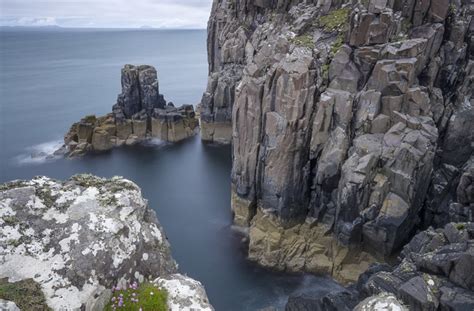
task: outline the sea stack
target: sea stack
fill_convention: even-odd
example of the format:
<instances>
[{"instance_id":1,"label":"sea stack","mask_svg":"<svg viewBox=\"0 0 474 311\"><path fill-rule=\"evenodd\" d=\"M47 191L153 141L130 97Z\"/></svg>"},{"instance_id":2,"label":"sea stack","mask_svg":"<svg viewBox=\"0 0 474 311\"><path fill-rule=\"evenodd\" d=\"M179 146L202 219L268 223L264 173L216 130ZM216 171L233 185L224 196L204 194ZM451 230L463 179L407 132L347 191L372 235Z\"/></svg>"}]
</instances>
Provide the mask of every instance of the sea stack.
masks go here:
<instances>
[{"instance_id":1,"label":"sea stack","mask_svg":"<svg viewBox=\"0 0 474 311\"><path fill-rule=\"evenodd\" d=\"M177 108L171 103L167 103L163 96L159 91L159 85L156 68L148 65L135 66L131 65L125 65L122 70L121 75L122 92L118 96L117 102L113 107L112 113L99 117L93 115L85 117L78 122L73 124L64 139L65 143L63 150L71 157L84 155L89 152L103 152L122 145L131 145L154 138L169 142L178 142L196 134L199 125L192 105L184 105Z\"/></svg>"}]
</instances>

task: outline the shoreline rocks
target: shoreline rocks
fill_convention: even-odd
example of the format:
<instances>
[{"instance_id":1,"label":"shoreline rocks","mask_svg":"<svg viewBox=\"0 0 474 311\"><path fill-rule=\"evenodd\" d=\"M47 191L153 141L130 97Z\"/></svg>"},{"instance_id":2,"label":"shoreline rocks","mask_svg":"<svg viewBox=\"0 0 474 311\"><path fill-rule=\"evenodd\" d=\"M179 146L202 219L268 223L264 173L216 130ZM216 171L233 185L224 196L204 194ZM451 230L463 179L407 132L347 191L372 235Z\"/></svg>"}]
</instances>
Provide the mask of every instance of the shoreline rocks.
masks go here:
<instances>
[{"instance_id":1,"label":"shoreline rocks","mask_svg":"<svg viewBox=\"0 0 474 311\"><path fill-rule=\"evenodd\" d=\"M113 107L113 112L104 116L98 117L93 115L85 117L78 122L72 125L64 140L65 145L60 149L70 157L81 156L91 152L103 152L119 146L136 144L151 139L158 139L167 142L177 142L197 134L199 125L192 105L184 105L177 108L171 103L166 103L164 96L159 93L159 86L156 69L151 66L145 65L139 66L125 65L122 71L122 92L118 97L117 102Z\"/></svg>"},{"instance_id":2,"label":"shoreline rocks","mask_svg":"<svg viewBox=\"0 0 474 311\"><path fill-rule=\"evenodd\" d=\"M388 261L419 231L431 226L440 227L454 221L471 222L473 217L471 157L474 149L474 92L473 5L465 1L428 1L422 5L413 0L395 1L232 1L214 0L208 27L209 80L201 104L202 140L233 143L232 208L236 225L249 227L249 258L263 265L280 270L310 271L323 268L309 265L315 248L323 248L317 258L328 262L326 272L345 282L354 282L373 260ZM336 255L340 252L350 253L350 258L365 258L351 263L351 277L337 275L345 269ZM214 128L228 128L231 124L232 131L219 131Z\"/></svg>"},{"instance_id":3,"label":"shoreline rocks","mask_svg":"<svg viewBox=\"0 0 474 311\"><path fill-rule=\"evenodd\" d=\"M104 179L90 175L77 175L64 182L44 177L37 177L28 181L19 180L0 185L0 279L6 278L11 283L27 280L31 280L39 285L48 306L54 310L80 310L102 310L111 297L111 290L113 286L154 280L158 277L166 279L183 292L174 293L170 302L171 309L175 304L174 299L201 304L203 309L212 310L201 284L195 281L176 274L178 266L171 256L170 246L153 210L149 208L137 185L130 181L119 177ZM189 290L191 283L194 291Z\"/></svg>"}]
</instances>

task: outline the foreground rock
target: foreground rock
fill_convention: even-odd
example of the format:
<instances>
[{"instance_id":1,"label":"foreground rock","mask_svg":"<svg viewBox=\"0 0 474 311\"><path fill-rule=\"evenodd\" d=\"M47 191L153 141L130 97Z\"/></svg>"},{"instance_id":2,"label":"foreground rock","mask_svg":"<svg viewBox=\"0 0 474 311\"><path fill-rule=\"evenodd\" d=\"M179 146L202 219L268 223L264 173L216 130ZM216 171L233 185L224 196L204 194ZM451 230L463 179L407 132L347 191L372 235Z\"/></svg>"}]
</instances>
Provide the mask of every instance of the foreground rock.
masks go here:
<instances>
[{"instance_id":1,"label":"foreground rock","mask_svg":"<svg viewBox=\"0 0 474 311\"><path fill-rule=\"evenodd\" d=\"M413 237L414 233L431 225L441 227L452 221L473 221L471 158L474 145L474 49L473 6L471 1L416 1L412 0L380 1L243 1L214 0L208 28L209 82L201 104L202 139L220 142L233 140L232 205L236 224L250 227L249 257L260 264L282 270L301 270L319 273L329 273L344 283L352 283L374 261L390 258Z\"/></svg>"},{"instance_id":2,"label":"foreground rock","mask_svg":"<svg viewBox=\"0 0 474 311\"><path fill-rule=\"evenodd\" d=\"M11 283L22 281L37 283L45 297L47 305L54 310L101 310L110 299L112 286L130 284L133 279L140 282L154 280L158 277L165 279L178 289L170 302L170 307L174 308L176 301L189 301L196 306L202 305L202 310L210 309L205 292L200 283L176 274L177 266L171 255L169 244L153 212L142 197L140 189L133 183L121 178L103 179L89 175L77 175L64 182L53 180L46 177L38 177L28 181L17 181L0 185L0 279L6 278Z\"/></svg>"},{"instance_id":3,"label":"foreground rock","mask_svg":"<svg viewBox=\"0 0 474 311\"><path fill-rule=\"evenodd\" d=\"M118 146L135 144L148 139L158 139L169 142L177 142L197 134L198 122L192 105L185 105L176 109L172 103L167 104L163 96L159 92L159 87L156 69L151 66L140 66L126 65L122 70L122 92L118 97L117 104L113 106L113 112L102 117L88 116L73 124L64 139L65 145L62 149L70 156L80 156L92 151L99 152L106 151Z\"/></svg>"}]
</instances>

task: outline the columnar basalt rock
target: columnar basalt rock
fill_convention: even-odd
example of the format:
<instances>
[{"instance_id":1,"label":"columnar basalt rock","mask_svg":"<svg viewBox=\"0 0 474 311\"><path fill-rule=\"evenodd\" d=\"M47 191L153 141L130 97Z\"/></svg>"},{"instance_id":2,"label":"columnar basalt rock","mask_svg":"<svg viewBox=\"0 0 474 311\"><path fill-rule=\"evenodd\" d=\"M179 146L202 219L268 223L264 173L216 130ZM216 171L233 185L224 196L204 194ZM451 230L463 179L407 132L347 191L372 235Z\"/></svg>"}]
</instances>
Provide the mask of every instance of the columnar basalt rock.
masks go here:
<instances>
[{"instance_id":1,"label":"columnar basalt rock","mask_svg":"<svg viewBox=\"0 0 474 311\"><path fill-rule=\"evenodd\" d=\"M156 68L146 65L139 66L125 65L122 71L122 91L113 107L113 112L102 117L89 116L74 124L66 135L64 150L70 157L80 156L92 151L101 152L123 145L132 145L148 139L154 138L169 142L177 142L195 135L198 130L199 124L192 105L185 105L176 109L172 103L166 103L163 95L159 93L159 87Z\"/></svg>"},{"instance_id":2,"label":"columnar basalt rock","mask_svg":"<svg viewBox=\"0 0 474 311\"><path fill-rule=\"evenodd\" d=\"M174 311L180 304L213 311L208 301L205 291L200 283L177 273L177 265L171 256L170 246L153 210L149 208L137 185L123 178L104 179L90 175L77 175L63 182L44 177L37 177L28 181L15 181L0 185L0 283L11 282L13 287L21 281L34 283L44 295L47 305L54 310L103 310L110 299L113 287L139 282L155 282L158 287L170 289L169 306Z\"/></svg>"},{"instance_id":3,"label":"columnar basalt rock","mask_svg":"<svg viewBox=\"0 0 474 311\"><path fill-rule=\"evenodd\" d=\"M470 159L474 146L474 95L473 91L474 41L474 5L468 1L421 1L405 0L383 1L244 1L214 0L208 28L209 82L201 104L201 119L205 141L230 141L215 134L214 128L232 124L233 163L232 176L232 207L237 225L250 226L249 257L262 264L283 270L325 270L346 282L356 281L358 274L375 258L390 257L408 242L417 229L432 225L441 226L452 221L472 221ZM342 277L343 265L330 264L332 268L316 267L308 269L307 258L323 263L333 259L328 251L310 255L310 245L318 244L319 235L310 232L320 232L332 239L336 248L361 256L360 269L356 272L357 263L351 267L352 277ZM302 240L296 252L294 240ZM308 224L309 230L300 230Z\"/></svg>"}]
</instances>

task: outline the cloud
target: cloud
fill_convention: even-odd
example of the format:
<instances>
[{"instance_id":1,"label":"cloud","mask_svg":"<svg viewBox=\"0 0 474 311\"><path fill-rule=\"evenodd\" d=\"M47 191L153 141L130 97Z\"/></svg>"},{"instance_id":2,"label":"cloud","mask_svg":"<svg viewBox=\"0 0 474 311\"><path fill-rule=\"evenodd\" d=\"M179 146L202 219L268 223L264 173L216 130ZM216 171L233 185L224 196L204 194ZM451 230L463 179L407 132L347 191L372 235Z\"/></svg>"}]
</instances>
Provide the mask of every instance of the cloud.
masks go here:
<instances>
[{"instance_id":1,"label":"cloud","mask_svg":"<svg viewBox=\"0 0 474 311\"><path fill-rule=\"evenodd\" d=\"M145 25L160 28L205 28L210 11L212 0L82 0L0 0L0 25L17 26L44 26L57 25L65 27L92 27L133 28Z\"/></svg>"},{"instance_id":2,"label":"cloud","mask_svg":"<svg viewBox=\"0 0 474 311\"><path fill-rule=\"evenodd\" d=\"M31 17L23 17L21 18L12 20L12 21L15 25L16 26L54 26L58 25L58 24L55 18L51 17L29 18Z\"/></svg>"}]
</instances>

